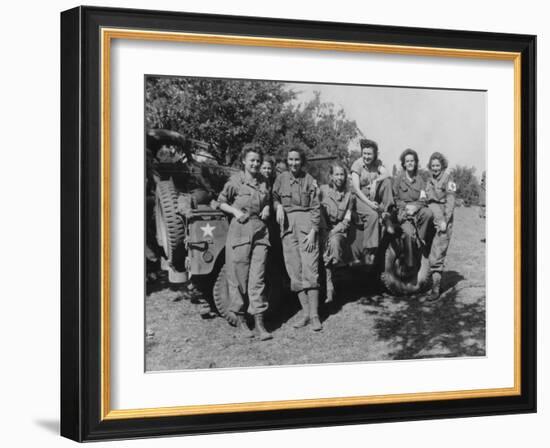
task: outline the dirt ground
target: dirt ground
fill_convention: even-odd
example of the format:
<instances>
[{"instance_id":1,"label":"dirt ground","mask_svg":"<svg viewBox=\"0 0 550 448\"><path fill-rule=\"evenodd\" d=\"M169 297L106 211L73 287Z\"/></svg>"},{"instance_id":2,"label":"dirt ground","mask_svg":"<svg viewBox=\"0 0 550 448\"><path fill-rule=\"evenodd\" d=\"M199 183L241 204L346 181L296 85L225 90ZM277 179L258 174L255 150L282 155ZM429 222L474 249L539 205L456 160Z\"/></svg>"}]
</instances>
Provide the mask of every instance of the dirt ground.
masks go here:
<instances>
[{"instance_id":1,"label":"dirt ground","mask_svg":"<svg viewBox=\"0 0 550 448\"><path fill-rule=\"evenodd\" d=\"M454 229L442 283L444 293L437 303L427 303L424 296L395 297L384 293L374 276L365 276L362 272L345 273L336 287L342 290L345 282L346 294L341 293L333 307L322 307L323 332L315 333L308 328L294 329L292 325L298 311L297 300L292 294L285 298L286 304L265 325L274 335L273 340L262 342L257 339L244 339L224 319L211 315L201 316L204 306L198 292L185 286L177 289L171 288L164 277L148 283L148 293L146 297L146 371L152 371L276 365L349 362L447 357L485 356L485 243L485 221L479 218L477 208L456 208Z\"/></svg>"}]
</instances>

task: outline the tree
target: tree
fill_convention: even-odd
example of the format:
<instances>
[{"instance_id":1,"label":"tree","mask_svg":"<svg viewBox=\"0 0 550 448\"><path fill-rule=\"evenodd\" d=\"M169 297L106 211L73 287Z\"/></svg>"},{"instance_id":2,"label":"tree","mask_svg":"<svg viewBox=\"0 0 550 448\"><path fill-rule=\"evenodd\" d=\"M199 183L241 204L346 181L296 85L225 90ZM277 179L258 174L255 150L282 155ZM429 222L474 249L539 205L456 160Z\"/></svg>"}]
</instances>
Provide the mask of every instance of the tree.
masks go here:
<instances>
[{"instance_id":1,"label":"tree","mask_svg":"<svg viewBox=\"0 0 550 448\"><path fill-rule=\"evenodd\" d=\"M348 144L357 134L356 123L347 119L343 110L335 108L332 104L321 102L319 92L306 104L298 104L296 100L297 94L283 83L270 81L224 80L196 78L182 78L148 77L146 83L146 124L148 129L159 128L174 130L187 137L209 143L211 153L220 164L231 165L237 161L243 145L247 143L260 143L266 153L281 158L291 146L301 144L309 155L327 154L335 156L348 163Z\"/></svg>"},{"instance_id":2,"label":"tree","mask_svg":"<svg viewBox=\"0 0 550 448\"><path fill-rule=\"evenodd\" d=\"M479 196L480 186L477 177L475 176L476 168L457 165L457 166L450 171L456 185L456 197L463 199L465 205L477 205L479 202Z\"/></svg>"}]
</instances>

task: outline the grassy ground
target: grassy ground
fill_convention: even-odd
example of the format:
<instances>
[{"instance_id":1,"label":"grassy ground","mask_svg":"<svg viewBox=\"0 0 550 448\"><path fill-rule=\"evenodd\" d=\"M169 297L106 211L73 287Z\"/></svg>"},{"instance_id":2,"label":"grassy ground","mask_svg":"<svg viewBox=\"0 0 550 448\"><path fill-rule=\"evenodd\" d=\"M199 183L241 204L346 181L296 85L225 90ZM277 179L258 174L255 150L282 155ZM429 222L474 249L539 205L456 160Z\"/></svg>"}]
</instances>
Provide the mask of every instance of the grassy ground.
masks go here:
<instances>
[{"instance_id":1,"label":"grassy ground","mask_svg":"<svg viewBox=\"0 0 550 448\"><path fill-rule=\"evenodd\" d=\"M278 316L267 323L268 330L273 331L274 339L266 342L242 339L236 329L230 326L221 318L202 318L200 312L201 297L197 291L188 289L172 290L163 278L149 285L146 301L146 367L148 371L207 368L278 365L444 357L485 356L485 246L481 239L485 237L485 221L478 218L477 208L458 208L455 213L454 232L443 277L443 298L434 304L426 303L422 295L411 297L394 297L381 292L375 278L359 274L345 273L337 286L346 287L346 295L341 293L335 306L322 308L323 331L315 334L308 327L298 330L291 327L297 311L296 299L290 295Z\"/></svg>"}]
</instances>

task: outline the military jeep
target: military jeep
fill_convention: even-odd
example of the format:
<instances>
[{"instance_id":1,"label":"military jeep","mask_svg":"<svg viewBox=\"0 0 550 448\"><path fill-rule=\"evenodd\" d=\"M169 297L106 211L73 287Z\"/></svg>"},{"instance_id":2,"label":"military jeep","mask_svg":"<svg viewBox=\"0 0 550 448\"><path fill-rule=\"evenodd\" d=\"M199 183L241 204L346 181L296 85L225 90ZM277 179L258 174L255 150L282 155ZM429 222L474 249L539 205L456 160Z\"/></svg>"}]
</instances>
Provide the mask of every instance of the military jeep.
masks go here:
<instances>
[{"instance_id":1,"label":"military jeep","mask_svg":"<svg viewBox=\"0 0 550 448\"><path fill-rule=\"evenodd\" d=\"M216 309L219 314L232 324L236 323L235 316L228 311L230 300L225 272L225 245L229 224L227 215L218 209L216 201L217 196L230 175L239 170L219 165L208 152L209 148L205 143L187 139L173 131L155 129L147 132L147 143L150 160L149 165L151 172L148 176L154 179L154 189L150 189L154 200L153 211L156 242L161 259L161 268L168 272L168 280L175 285L191 281L206 297ZM280 281L271 281L275 278L280 278L280 263L269 263L268 297L271 313L275 310L280 298Z\"/></svg>"}]
</instances>

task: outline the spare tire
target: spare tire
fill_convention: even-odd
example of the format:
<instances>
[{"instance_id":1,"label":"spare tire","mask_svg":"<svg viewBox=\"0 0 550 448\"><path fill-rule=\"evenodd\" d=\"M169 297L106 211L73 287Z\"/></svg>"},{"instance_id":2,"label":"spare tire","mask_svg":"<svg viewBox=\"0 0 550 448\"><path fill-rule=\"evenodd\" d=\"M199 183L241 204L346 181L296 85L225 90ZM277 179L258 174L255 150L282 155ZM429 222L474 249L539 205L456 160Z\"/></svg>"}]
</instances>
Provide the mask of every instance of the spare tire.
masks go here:
<instances>
[{"instance_id":1,"label":"spare tire","mask_svg":"<svg viewBox=\"0 0 550 448\"><path fill-rule=\"evenodd\" d=\"M223 265L218 274L213 290L213 297L214 303L219 314L233 326L237 326L237 319L234 313L229 310L231 301L226 274L226 266Z\"/></svg>"},{"instance_id":2,"label":"spare tire","mask_svg":"<svg viewBox=\"0 0 550 448\"><path fill-rule=\"evenodd\" d=\"M392 294L397 295L406 295L424 291L429 287L431 278L430 271L429 259L422 254L419 267L417 271L411 275L403 276L400 267L400 262L391 243L386 248L384 263L384 271L381 276L382 281L387 290Z\"/></svg>"},{"instance_id":3,"label":"spare tire","mask_svg":"<svg viewBox=\"0 0 550 448\"><path fill-rule=\"evenodd\" d=\"M185 270L184 239L184 225L182 220L177 214L177 193L172 179L157 182L155 197L155 219L157 243L164 253L164 257L169 261L175 270L180 271Z\"/></svg>"},{"instance_id":4,"label":"spare tire","mask_svg":"<svg viewBox=\"0 0 550 448\"><path fill-rule=\"evenodd\" d=\"M213 289L213 300L219 315L228 321L228 323L234 326L237 324L237 319L234 313L229 310L231 302L226 273L226 265L223 265L218 274ZM266 277L267 289L266 287L267 300L269 305L267 311L269 316L278 313L281 305L281 297L283 292L282 281L282 276L278 269L272 268L267 273Z\"/></svg>"}]
</instances>

